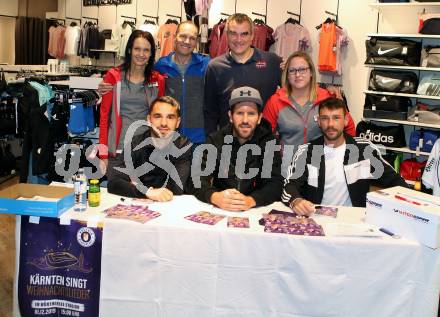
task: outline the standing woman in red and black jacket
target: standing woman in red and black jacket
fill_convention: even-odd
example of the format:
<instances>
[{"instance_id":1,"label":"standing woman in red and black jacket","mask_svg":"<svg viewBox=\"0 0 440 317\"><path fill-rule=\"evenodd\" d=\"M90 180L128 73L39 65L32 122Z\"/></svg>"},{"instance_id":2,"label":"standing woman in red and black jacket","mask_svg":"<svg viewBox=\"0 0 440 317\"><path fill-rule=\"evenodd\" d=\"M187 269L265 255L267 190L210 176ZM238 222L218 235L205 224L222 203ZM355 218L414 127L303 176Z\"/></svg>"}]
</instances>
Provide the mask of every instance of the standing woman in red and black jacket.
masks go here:
<instances>
[{"instance_id":1,"label":"standing woman in red and black jacket","mask_svg":"<svg viewBox=\"0 0 440 317\"><path fill-rule=\"evenodd\" d=\"M317 122L318 110L318 106L320 102L332 96L331 92L318 86L316 78L316 69L310 57L306 52L298 51L290 55L286 61L286 65L281 77L282 88L272 95L266 104L263 113L263 117L267 119L271 124L273 132L279 136L282 145L293 145L297 147L310 141L318 137L322 134ZM349 113L347 111L348 123L344 131L350 135L355 137L355 125Z\"/></svg>"},{"instance_id":2,"label":"standing woman in red and black jacket","mask_svg":"<svg viewBox=\"0 0 440 317\"><path fill-rule=\"evenodd\" d=\"M153 70L155 55L155 44L153 36L149 32L138 30L134 30L127 42L123 64L108 71L99 87L99 92L103 94L100 109L100 128L99 143L108 147L108 153L104 148L106 147L100 147L99 156L105 163L107 168L109 158L111 163L112 159L122 152L124 145L125 134L128 128L134 121L146 119L150 105L156 98L164 95L165 82L163 76ZM135 131L138 135L144 131Z\"/></svg>"}]
</instances>

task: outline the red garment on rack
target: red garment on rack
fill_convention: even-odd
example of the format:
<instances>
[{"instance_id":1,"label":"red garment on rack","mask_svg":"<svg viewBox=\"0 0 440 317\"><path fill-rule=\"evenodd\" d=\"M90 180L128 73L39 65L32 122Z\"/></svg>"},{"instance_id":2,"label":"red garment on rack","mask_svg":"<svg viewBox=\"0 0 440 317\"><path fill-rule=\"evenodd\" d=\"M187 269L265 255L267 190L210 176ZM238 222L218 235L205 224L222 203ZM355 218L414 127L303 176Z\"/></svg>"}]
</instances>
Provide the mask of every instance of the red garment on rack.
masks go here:
<instances>
[{"instance_id":1,"label":"red garment on rack","mask_svg":"<svg viewBox=\"0 0 440 317\"><path fill-rule=\"evenodd\" d=\"M225 23L223 22L215 25L214 26L209 39L210 41L209 52L211 57L213 58L217 56L219 56L227 52L228 52L228 45L227 41L226 32L224 32L225 28Z\"/></svg>"},{"instance_id":2,"label":"red garment on rack","mask_svg":"<svg viewBox=\"0 0 440 317\"><path fill-rule=\"evenodd\" d=\"M271 45L275 42L274 39L273 34L274 30L272 28L265 24L254 24L254 36L252 45L262 50L267 51L268 51Z\"/></svg>"},{"instance_id":3,"label":"red garment on rack","mask_svg":"<svg viewBox=\"0 0 440 317\"><path fill-rule=\"evenodd\" d=\"M177 29L177 24L171 23L161 25L158 32L157 39L160 45L160 55L161 57L166 56L174 50L174 42L175 36Z\"/></svg>"},{"instance_id":4,"label":"red garment on rack","mask_svg":"<svg viewBox=\"0 0 440 317\"><path fill-rule=\"evenodd\" d=\"M323 23L321 26L321 31L319 35L319 45L318 68L321 71L326 71L337 72L337 53L336 55L337 48L336 25L335 23Z\"/></svg>"}]
</instances>

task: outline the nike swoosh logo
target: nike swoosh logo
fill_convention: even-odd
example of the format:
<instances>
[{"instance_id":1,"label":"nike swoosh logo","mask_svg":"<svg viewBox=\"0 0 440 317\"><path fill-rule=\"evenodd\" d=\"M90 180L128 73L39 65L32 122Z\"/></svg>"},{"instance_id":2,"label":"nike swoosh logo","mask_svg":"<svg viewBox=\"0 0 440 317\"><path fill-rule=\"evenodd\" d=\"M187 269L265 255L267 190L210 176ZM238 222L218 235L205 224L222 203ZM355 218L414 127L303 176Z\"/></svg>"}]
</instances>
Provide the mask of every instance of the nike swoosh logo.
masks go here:
<instances>
[{"instance_id":1,"label":"nike swoosh logo","mask_svg":"<svg viewBox=\"0 0 440 317\"><path fill-rule=\"evenodd\" d=\"M397 47L385 50L382 50L381 46L378 51L378 55L383 55L397 49L399 49L399 47Z\"/></svg>"},{"instance_id":2,"label":"nike swoosh logo","mask_svg":"<svg viewBox=\"0 0 440 317\"><path fill-rule=\"evenodd\" d=\"M381 82L384 84L394 81L396 80L394 79L384 78L380 80L382 81Z\"/></svg>"}]
</instances>

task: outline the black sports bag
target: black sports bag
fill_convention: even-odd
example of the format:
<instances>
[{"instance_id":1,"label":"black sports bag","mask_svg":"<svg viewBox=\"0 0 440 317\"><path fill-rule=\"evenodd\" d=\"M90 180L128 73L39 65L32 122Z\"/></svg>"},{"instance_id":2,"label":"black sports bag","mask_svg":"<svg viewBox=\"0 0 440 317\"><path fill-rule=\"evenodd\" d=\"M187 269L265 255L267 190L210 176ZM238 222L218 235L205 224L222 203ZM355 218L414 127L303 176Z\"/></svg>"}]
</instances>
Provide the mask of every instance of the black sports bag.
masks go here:
<instances>
[{"instance_id":1,"label":"black sports bag","mask_svg":"<svg viewBox=\"0 0 440 317\"><path fill-rule=\"evenodd\" d=\"M389 65L410 66L420 66L421 48L421 42L414 41L395 38L374 38L374 37L366 41L366 52L367 58L365 62L367 64Z\"/></svg>"},{"instance_id":2,"label":"black sports bag","mask_svg":"<svg viewBox=\"0 0 440 317\"><path fill-rule=\"evenodd\" d=\"M391 147L406 147L405 135L404 130L402 125L394 126L382 126L376 125L372 123L362 121L357 124L356 130L356 135L359 137L365 138L373 143Z\"/></svg>"},{"instance_id":3,"label":"black sports bag","mask_svg":"<svg viewBox=\"0 0 440 317\"><path fill-rule=\"evenodd\" d=\"M416 74L412 72L408 71L391 71L379 70L373 69L370 74L369 85L369 89L371 90L387 92L392 92L407 93L414 94L417 90L418 82L418 78Z\"/></svg>"},{"instance_id":4,"label":"black sports bag","mask_svg":"<svg viewBox=\"0 0 440 317\"><path fill-rule=\"evenodd\" d=\"M379 95L375 95L367 94L365 98L365 103L364 108L374 110L396 112L407 112L412 105L410 98L406 97L394 96Z\"/></svg>"},{"instance_id":5,"label":"black sports bag","mask_svg":"<svg viewBox=\"0 0 440 317\"><path fill-rule=\"evenodd\" d=\"M424 34L439 35L440 33L440 17L436 17L438 18L431 18L424 21L423 24L422 28L419 31L419 33Z\"/></svg>"}]
</instances>

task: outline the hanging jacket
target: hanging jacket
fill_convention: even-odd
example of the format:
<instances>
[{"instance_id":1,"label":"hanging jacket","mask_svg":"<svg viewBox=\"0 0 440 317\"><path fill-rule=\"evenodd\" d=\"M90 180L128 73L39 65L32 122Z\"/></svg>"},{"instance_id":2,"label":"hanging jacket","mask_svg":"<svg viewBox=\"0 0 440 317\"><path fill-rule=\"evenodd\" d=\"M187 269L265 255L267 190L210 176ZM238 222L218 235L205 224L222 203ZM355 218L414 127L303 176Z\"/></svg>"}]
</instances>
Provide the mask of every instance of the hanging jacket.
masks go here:
<instances>
[{"instance_id":1,"label":"hanging jacket","mask_svg":"<svg viewBox=\"0 0 440 317\"><path fill-rule=\"evenodd\" d=\"M269 121L272 127L272 132L279 134L282 144L298 146L309 142L316 137L321 135L320 129L317 123L317 117L320 102L332 96L327 90L319 87L317 87L317 97L313 102L313 106L303 115L289 99L285 88L279 89L268 101L263 111L263 117ZM347 133L352 136L356 136L355 126L354 122L350 114L347 111L348 119L348 123L344 130ZM296 126L301 126L303 130L303 133L299 134L291 129Z\"/></svg>"},{"instance_id":2,"label":"hanging jacket","mask_svg":"<svg viewBox=\"0 0 440 317\"><path fill-rule=\"evenodd\" d=\"M122 125L122 119L120 113L121 85L121 79L122 70L120 66L116 68L110 69L104 77L104 82L109 83L113 85L113 90L103 95L100 110L100 124L99 143L108 147L108 154L104 149L100 149L99 157L103 159L108 158L108 155L115 156L117 147L119 141ZM157 72L153 71L148 82L145 86L146 92L147 103L151 104L156 98L164 95L165 86L164 77Z\"/></svg>"},{"instance_id":3,"label":"hanging jacket","mask_svg":"<svg viewBox=\"0 0 440 317\"><path fill-rule=\"evenodd\" d=\"M174 52L166 56L159 59L155 66L155 70L164 75L166 84L166 95L171 96L179 101L181 109L181 122L179 131L190 139L194 143L201 143L205 141L204 119L203 112L204 78L206 69L209 61L209 57L196 53L192 53L192 57L190 62L183 77L182 77L176 64L173 60Z\"/></svg>"}]
</instances>

